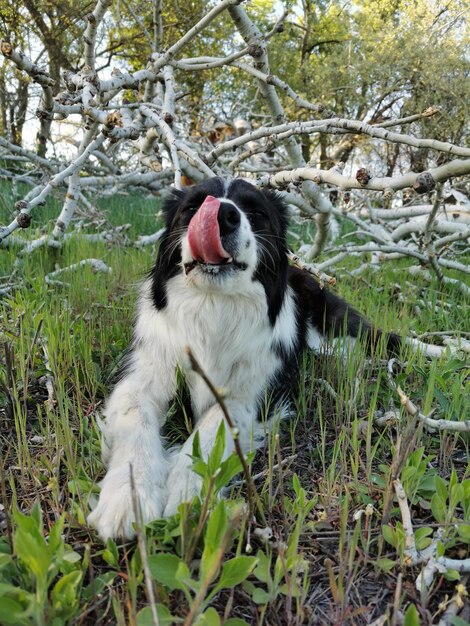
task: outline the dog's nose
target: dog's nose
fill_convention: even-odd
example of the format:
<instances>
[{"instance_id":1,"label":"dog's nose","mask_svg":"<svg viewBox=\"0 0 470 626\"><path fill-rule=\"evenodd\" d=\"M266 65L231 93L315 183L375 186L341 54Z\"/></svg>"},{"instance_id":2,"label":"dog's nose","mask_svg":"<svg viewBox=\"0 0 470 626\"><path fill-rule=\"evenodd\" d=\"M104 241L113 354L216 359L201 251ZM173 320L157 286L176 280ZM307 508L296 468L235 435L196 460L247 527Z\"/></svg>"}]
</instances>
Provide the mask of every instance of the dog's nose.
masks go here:
<instances>
[{"instance_id":1,"label":"dog's nose","mask_svg":"<svg viewBox=\"0 0 470 626\"><path fill-rule=\"evenodd\" d=\"M221 236L228 235L232 233L239 227L240 223L240 214L237 208L231 204L222 202L218 214L218 221L220 233Z\"/></svg>"}]
</instances>

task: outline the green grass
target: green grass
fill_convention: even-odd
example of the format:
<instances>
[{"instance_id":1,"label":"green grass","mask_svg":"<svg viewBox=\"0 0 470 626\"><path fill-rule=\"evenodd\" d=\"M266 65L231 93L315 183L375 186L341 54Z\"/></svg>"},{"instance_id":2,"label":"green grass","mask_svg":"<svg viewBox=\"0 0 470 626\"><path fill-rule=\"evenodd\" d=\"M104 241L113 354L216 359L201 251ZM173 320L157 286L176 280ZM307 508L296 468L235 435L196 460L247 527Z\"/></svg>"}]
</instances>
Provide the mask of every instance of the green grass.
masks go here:
<instances>
[{"instance_id":1,"label":"green grass","mask_svg":"<svg viewBox=\"0 0 470 626\"><path fill-rule=\"evenodd\" d=\"M269 436L251 466L266 523L247 524L245 484L239 477L221 503L214 496L213 471L221 464L216 452L208 462L197 465L206 482L203 497L176 517L148 525L145 538L148 563L161 623L228 624L367 624L385 614L385 624L395 624L404 613L406 624L427 624L440 619L439 604L454 594L458 573L437 574L429 592L418 594L413 583L420 569L406 567L400 514L394 499L385 532L381 529L385 500L390 494L390 473L400 454L398 439L410 446L399 473L411 505L415 528L420 528L419 547L424 547L440 525L444 530L445 554L459 559L468 556L470 509L468 437L450 432L432 433L419 426L407 435L408 416L402 410L399 424L378 429L374 423L374 413L400 403L387 381L386 362L378 355L371 361L356 347L345 360L339 355L305 358L294 417ZM96 422L122 356L130 341L137 283L151 266L155 249L138 249L119 243L110 245L68 241L61 250L40 249L18 262L14 249L0 248L0 277L9 277L17 287L0 300L0 402L2 499L0 553L0 624L139 624L153 624L141 553L134 543L103 545L86 523L89 496L97 493L96 481L103 475ZM337 290L380 327L405 333L443 330L470 331L468 303L459 292L411 280L403 263L384 265L381 271L364 273L359 279L342 272ZM420 355L408 355L407 363L396 374L399 384L424 412L435 410L434 417L468 420L470 405L470 367L461 357L431 362ZM155 231L158 200L129 196L99 202L107 223L99 228L131 222L130 237ZM68 287L46 285L45 274L88 257L103 259L114 271L102 275L85 268L60 276ZM3 186L0 221L8 222L15 193ZM52 200L36 215L33 228L56 216L59 203ZM50 376L56 397L51 407L47 402L46 376ZM94 232L97 226L85 222L84 232ZM236 457L227 472L238 468ZM210 516L203 518L207 501ZM349 271L359 261L350 260Z\"/></svg>"}]
</instances>

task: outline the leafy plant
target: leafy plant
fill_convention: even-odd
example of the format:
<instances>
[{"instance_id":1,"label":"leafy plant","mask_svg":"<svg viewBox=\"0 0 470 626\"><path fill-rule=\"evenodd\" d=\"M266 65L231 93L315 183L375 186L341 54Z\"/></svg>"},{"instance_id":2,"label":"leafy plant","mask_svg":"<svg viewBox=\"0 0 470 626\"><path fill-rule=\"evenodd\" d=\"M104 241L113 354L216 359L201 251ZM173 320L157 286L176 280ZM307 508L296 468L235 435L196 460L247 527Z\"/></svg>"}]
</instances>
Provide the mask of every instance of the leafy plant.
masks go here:
<instances>
[{"instance_id":1,"label":"leafy plant","mask_svg":"<svg viewBox=\"0 0 470 626\"><path fill-rule=\"evenodd\" d=\"M435 488L436 469L430 467L430 463L434 460L434 456L430 455L425 455L425 447L421 446L409 456L401 473L401 482L410 501L414 504L421 498L425 499L429 499L433 493Z\"/></svg>"},{"instance_id":2,"label":"leafy plant","mask_svg":"<svg viewBox=\"0 0 470 626\"><path fill-rule=\"evenodd\" d=\"M282 594L291 598L300 598L306 586L308 569L308 565L304 557L299 551L299 542L305 519L316 504L316 498L308 500L305 489L300 484L299 477L295 473L292 480L295 496L289 506L295 517L295 524L286 547L278 546L278 556L274 559L272 552L269 547L265 553L260 549L257 553L257 564L253 572L255 578L265 586L263 587L257 586L248 580L244 585L245 589L251 594L253 601L260 605L276 601L278 595Z\"/></svg>"},{"instance_id":3,"label":"leafy plant","mask_svg":"<svg viewBox=\"0 0 470 626\"><path fill-rule=\"evenodd\" d=\"M86 562L63 541L62 535L65 519L64 514L54 523L46 538L44 531L41 510L37 502L30 515L25 515L18 511L14 513L15 528L13 540L14 554L9 553L7 544L3 542L0 559L0 623L7 625L21 626L29 624L59 626L66 623L75 613L78 607Z\"/></svg>"},{"instance_id":4,"label":"leafy plant","mask_svg":"<svg viewBox=\"0 0 470 626\"><path fill-rule=\"evenodd\" d=\"M148 557L149 567L154 579L171 591L180 590L185 597L189 610L189 616L185 622L204 625L220 624L220 619L209 605L216 594L223 589L230 589L242 583L251 573L258 562L257 558L251 556L239 555L224 561L225 552L232 538L242 513L240 506L228 512L230 505L224 501L220 501L210 516L204 536L204 545L197 576L183 559L173 554L162 553ZM139 613L138 619L147 619L148 610L144 609L145 613ZM232 621L232 626L240 625L244 623L240 620L236 623ZM178 620L172 616L171 619Z\"/></svg>"}]
</instances>

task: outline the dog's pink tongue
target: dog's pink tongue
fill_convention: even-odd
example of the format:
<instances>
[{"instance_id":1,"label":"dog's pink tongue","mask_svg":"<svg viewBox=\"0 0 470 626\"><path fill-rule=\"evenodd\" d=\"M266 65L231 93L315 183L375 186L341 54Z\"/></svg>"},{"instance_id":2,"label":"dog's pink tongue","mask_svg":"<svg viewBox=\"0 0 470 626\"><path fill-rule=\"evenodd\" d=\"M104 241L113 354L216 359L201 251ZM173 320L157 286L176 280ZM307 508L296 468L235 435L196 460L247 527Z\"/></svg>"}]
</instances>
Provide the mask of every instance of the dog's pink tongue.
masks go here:
<instances>
[{"instance_id":1,"label":"dog's pink tongue","mask_svg":"<svg viewBox=\"0 0 470 626\"><path fill-rule=\"evenodd\" d=\"M191 220L188 229L188 241L191 253L194 259L211 264L218 264L231 256L224 249L221 241L218 220L218 214L221 202L220 200L212 196L207 196L195 215Z\"/></svg>"}]
</instances>

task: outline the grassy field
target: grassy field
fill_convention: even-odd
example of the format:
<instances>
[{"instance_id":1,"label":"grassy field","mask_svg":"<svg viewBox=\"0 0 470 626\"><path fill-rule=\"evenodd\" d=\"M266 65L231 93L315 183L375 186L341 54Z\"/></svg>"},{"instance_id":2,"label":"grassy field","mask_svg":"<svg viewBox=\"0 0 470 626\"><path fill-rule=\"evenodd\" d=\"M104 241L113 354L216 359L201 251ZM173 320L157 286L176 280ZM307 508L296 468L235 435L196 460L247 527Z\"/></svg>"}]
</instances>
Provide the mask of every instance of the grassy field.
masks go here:
<instances>
[{"instance_id":1,"label":"grassy field","mask_svg":"<svg viewBox=\"0 0 470 626\"><path fill-rule=\"evenodd\" d=\"M446 624L468 624L469 602L465 594L466 576L452 568L436 574L430 587L418 592L414 582L421 569L407 562L403 521L393 489L392 477L399 475L409 502L418 550L423 550L441 532L438 553L459 560L470 557L470 491L469 436L451 432L430 432L404 412L387 377L387 362L378 354L370 360L357 348L344 359L340 354L305 359L293 419L280 425L250 462L260 503L254 524L246 519L246 485L240 474L228 487L226 478L239 467L235 457L213 478L220 463L216 449L207 463L197 463L205 485L202 499L182 508L175 518L155 521L145 529L145 554L132 542L103 544L86 524L90 496L97 493L96 481L104 475L96 422L131 334L137 283L153 263L155 248L138 249L125 244L138 234L156 231L158 200L124 196L101 202L95 224L83 218L82 233L129 222L132 226L112 245L73 240L60 249L40 249L24 258L13 249L0 248L0 287L8 282L15 287L0 298L0 428L1 435L0 578L0 625L109 625L196 624L203 626L327 624L436 625L454 602L464 604L459 617L446 617ZM410 279L404 262L353 278L346 270L338 275L337 290L380 327L401 332L470 331L469 303L460 292ZM434 409L433 417L460 421L470 417L470 367L461 354L431 361L420 355L407 354L392 375L425 415ZM59 275L60 284L46 284L46 274L91 256L105 261L113 273L94 273L88 266ZM21 192L1 187L0 224L11 220L10 208ZM29 237L57 213L58 203L50 202L37 213ZM375 424L376 413L393 407L399 411L398 422L380 427ZM189 425L181 421L172 426L173 436L182 436ZM216 490L224 490L226 500L216 499Z\"/></svg>"}]
</instances>

